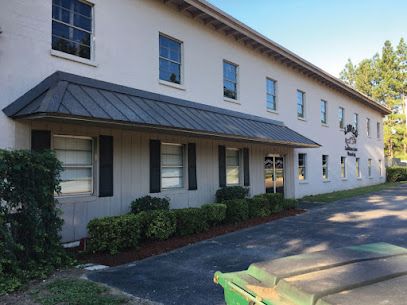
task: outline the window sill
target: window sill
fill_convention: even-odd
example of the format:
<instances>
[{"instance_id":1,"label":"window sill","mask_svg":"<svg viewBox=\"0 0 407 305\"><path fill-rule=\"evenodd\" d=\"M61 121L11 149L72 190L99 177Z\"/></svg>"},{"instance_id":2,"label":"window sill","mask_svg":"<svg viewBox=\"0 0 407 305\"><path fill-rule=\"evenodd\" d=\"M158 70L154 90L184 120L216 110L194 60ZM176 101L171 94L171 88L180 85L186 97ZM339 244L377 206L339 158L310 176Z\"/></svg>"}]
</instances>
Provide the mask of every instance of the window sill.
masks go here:
<instances>
[{"instance_id":1,"label":"window sill","mask_svg":"<svg viewBox=\"0 0 407 305\"><path fill-rule=\"evenodd\" d=\"M185 91L186 89L184 85L183 84L179 84L170 82L163 80L159 80L159 84L170 87L181 90Z\"/></svg>"},{"instance_id":2,"label":"window sill","mask_svg":"<svg viewBox=\"0 0 407 305\"><path fill-rule=\"evenodd\" d=\"M267 112L275 114L279 114L280 113L276 110L267 109Z\"/></svg>"},{"instance_id":3,"label":"window sill","mask_svg":"<svg viewBox=\"0 0 407 305\"><path fill-rule=\"evenodd\" d=\"M240 100L237 100L230 98L224 96L224 101L240 105L242 104L238 101Z\"/></svg>"},{"instance_id":4,"label":"window sill","mask_svg":"<svg viewBox=\"0 0 407 305\"><path fill-rule=\"evenodd\" d=\"M329 125L325 123L321 123L321 126L324 127L329 128Z\"/></svg>"},{"instance_id":5,"label":"window sill","mask_svg":"<svg viewBox=\"0 0 407 305\"><path fill-rule=\"evenodd\" d=\"M370 176L372 177L368 177L369 179L373 179L375 177Z\"/></svg>"},{"instance_id":6,"label":"window sill","mask_svg":"<svg viewBox=\"0 0 407 305\"><path fill-rule=\"evenodd\" d=\"M86 65L96 67L98 66L94 60L91 60L83 58L73 55L69 54L56 50L51 49L50 52L51 55L56 57L68 60L75 62L81 63Z\"/></svg>"},{"instance_id":7,"label":"window sill","mask_svg":"<svg viewBox=\"0 0 407 305\"><path fill-rule=\"evenodd\" d=\"M357 177L357 180L363 180L363 178L361 177Z\"/></svg>"},{"instance_id":8,"label":"window sill","mask_svg":"<svg viewBox=\"0 0 407 305\"><path fill-rule=\"evenodd\" d=\"M323 183L329 183L332 182L328 179L325 179L324 178Z\"/></svg>"},{"instance_id":9,"label":"window sill","mask_svg":"<svg viewBox=\"0 0 407 305\"><path fill-rule=\"evenodd\" d=\"M55 196L55 199L61 204L79 203L84 202L89 202L94 201L98 199L98 196L97 196L93 194L79 194L75 195L73 194L71 195L67 195Z\"/></svg>"},{"instance_id":10,"label":"window sill","mask_svg":"<svg viewBox=\"0 0 407 305\"><path fill-rule=\"evenodd\" d=\"M310 183L306 180L299 180L299 184L308 184Z\"/></svg>"},{"instance_id":11,"label":"window sill","mask_svg":"<svg viewBox=\"0 0 407 305\"><path fill-rule=\"evenodd\" d=\"M306 122L307 121L306 118L302 117L298 117L297 115L297 118L298 120Z\"/></svg>"},{"instance_id":12,"label":"window sill","mask_svg":"<svg viewBox=\"0 0 407 305\"><path fill-rule=\"evenodd\" d=\"M345 177L346 178L341 178L341 181L347 181L349 179Z\"/></svg>"},{"instance_id":13,"label":"window sill","mask_svg":"<svg viewBox=\"0 0 407 305\"><path fill-rule=\"evenodd\" d=\"M168 195L175 194L186 193L184 192L189 191L184 187L180 187L178 188L173 188L161 189L161 192L159 193L166 195L166 194Z\"/></svg>"}]
</instances>

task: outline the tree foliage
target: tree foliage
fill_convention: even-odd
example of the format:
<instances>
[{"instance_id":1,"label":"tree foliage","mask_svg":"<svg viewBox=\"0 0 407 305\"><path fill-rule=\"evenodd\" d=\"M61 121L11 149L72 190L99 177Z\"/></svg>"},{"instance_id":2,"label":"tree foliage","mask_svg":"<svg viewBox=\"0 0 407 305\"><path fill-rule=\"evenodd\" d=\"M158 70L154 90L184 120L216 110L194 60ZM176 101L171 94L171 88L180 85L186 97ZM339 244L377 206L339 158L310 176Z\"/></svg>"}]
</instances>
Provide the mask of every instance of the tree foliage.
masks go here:
<instances>
[{"instance_id":1,"label":"tree foliage","mask_svg":"<svg viewBox=\"0 0 407 305\"><path fill-rule=\"evenodd\" d=\"M340 78L347 84L377 101L388 106L393 112L386 117L384 127L384 138L386 155L390 157L398 156L407 157L407 127L406 123L407 115L407 45L402 37L395 49L389 40L385 42L381 52L376 54L371 59L365 59L356 65L349 59L344 68L340 74Z\"/></svg>"}]
</instances>

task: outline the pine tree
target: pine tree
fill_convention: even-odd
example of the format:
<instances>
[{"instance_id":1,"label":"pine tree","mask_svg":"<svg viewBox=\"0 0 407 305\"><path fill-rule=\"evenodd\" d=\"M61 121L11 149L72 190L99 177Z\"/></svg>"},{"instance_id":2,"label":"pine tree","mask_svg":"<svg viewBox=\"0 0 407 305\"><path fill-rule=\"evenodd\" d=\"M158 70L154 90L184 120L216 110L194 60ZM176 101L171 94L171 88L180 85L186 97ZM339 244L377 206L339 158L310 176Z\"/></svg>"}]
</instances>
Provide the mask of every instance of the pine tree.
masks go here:
<instances>
[{"instance_id":1,"label":"pine tree","mask_svg":"<svg viewBox=\"0 0 407 305\"><path fill-rule=\"evenodd\" d=\"M386 155L391 157L396 156L407 157L407 45L403 39L401 39L395 50L389 40L385 42L380 54L375 54L372 58L362 60L359 64L355 65L349 60L340 74L341 79L349 85L380 103L387 105L393 112L385 118L384 133L384 139Z\"/></svg>"}]
</instances>

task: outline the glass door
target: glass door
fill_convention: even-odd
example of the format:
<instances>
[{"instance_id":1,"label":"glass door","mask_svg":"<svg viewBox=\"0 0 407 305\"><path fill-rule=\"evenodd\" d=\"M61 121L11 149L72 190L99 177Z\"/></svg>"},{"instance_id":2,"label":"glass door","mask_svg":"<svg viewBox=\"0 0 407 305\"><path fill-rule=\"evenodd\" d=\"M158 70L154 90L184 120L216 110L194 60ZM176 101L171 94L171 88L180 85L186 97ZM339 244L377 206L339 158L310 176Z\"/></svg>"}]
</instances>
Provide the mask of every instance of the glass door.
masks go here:
<instances>
[{"instance_id":1,"label":"glass door","mask_svg":"<svg viewBox=\"0 0 407 305\"><path fill-rule=\"evenodd\" d=\"M280 193L284 194L284 157L277 155L269 155L265 157L264 167L265 185L266 193Z\"/></svg>"}]
</instances>

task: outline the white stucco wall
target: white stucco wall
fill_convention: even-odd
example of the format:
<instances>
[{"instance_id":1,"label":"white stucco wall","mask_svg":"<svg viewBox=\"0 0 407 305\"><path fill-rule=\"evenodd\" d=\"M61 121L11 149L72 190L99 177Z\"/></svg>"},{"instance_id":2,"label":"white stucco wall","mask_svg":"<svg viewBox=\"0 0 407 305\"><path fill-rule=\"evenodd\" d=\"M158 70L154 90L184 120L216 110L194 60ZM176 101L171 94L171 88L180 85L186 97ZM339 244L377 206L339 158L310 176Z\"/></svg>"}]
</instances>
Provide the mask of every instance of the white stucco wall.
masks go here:
<instances>
[{"instance_id":1,"label":"white stucco wall","mask_svg":"<svg viewBox=\"0 0 407 305\"><path fill-rule=\"evenodd\" d=\"M51 0L0 0L0 26L3 32L0 37L0 108L5 107L45 78L57 70L86 76L127 86L257 115L282 121L293 129L321 144L321 148L296 150L293 156L293 166L297 161L297 152L308 153L308 177L306 183L293 179L292 191L295 197L383 182L385 173L383 168L383 177L378 176L378 160L384 160L382 130L380 139L376 139L376 122L383 122L379 113L257 52L166 6L159 1L145 0L94 0L95 44L94 62L90 65L61 58L51 55ZM161 84L158 79L158 38L160 32L183 41L183 61L184 83L181 90ZM347 157L347 179L340 179L340 156L346 156L343 133L338 126L338 106L345 107L345 124L352 123L353 113L359 113L360 132L357 155L361 161L362 179L357 179L355 174L354 157ZM0 148L29 148L30 124L13 122L0 112ZM239 65L239 103L226 102L223 97L222 64L224 58ZM277 81L277 93L278 113L266 112L266 76ZM298 120L296 114L296 89L306 91L306 120ZM322 180L321 154L329 154L329 183ZM320 119L320 99L328 101L328 126L321 126ZM371 139L366 136L365 121L368 116L371 121ZM367 159L372 158L372 178L367 177Z\"/></svg>"}]
</instances>

